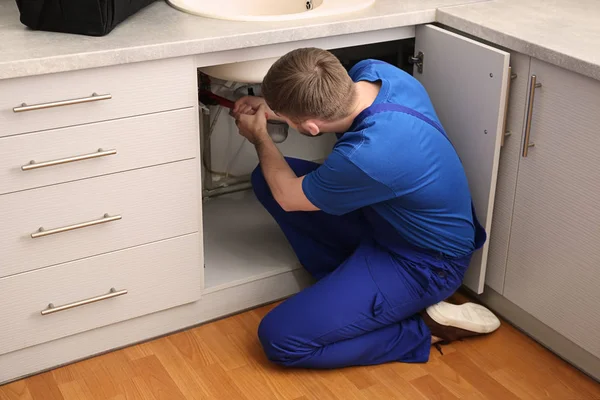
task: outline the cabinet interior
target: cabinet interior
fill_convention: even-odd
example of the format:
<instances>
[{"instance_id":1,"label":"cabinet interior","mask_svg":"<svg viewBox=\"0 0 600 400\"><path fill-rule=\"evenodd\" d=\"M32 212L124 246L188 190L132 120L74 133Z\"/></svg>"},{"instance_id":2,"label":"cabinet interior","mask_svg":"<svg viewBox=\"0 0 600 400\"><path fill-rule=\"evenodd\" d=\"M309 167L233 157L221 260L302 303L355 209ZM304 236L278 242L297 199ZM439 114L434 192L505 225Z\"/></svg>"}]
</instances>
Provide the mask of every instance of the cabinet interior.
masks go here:
<instances>
[{"instance_id":1,"label":"cabinet interior","mask_svg":"<svg viewBox=\"0 0 600 400\"><path fill-rule=\"evenodd\" d=\"M233 119L228 115L228 110L218 106L208 106L208 111L200 112L201 122L201 141L203 188L203 223L205 283L205 293L220 290L297 269L301 267L292 249L277 224L257 200L249 184L249 176L258 163L254 148L239 135ZM408 62L409 56L413 54L414 39L403 40L331 50L347 69L365 58L379 59L393 64L412 74L412 66ZM326 135L315 138L306 137L290 129L287 139L277 146L285 156L320 162L327 157L336 140L334 135ZM210 90L232 100L247 93L247 85L210 78ZM213 128L208 141L206 136L212 123ZM251 85L255 92L260 91L260 85Z\"/></svg>"}]
</instances>

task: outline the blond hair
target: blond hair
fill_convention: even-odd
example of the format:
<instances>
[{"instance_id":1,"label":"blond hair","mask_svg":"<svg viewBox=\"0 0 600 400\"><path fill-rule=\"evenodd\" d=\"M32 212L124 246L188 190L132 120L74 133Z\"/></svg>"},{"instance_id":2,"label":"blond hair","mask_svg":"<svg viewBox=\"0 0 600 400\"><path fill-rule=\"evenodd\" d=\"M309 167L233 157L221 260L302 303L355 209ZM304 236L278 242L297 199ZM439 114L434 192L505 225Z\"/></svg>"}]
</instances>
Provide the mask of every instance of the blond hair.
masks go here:
<instances>
[{"instance_id":1,"label":"blond hair","mask_svg":"<svg viewBox=\"0 0 600 400\"><path fill-rule=\"evenodd\" d=\"M262 95L271 109L275 112L284 115L296 123L311 118L329 121L340 119L348 116L352 112L351 108L355 99L354 83L341 63L331 52L317 48L302 48L290 52L283 56L274 63L264 78L261 89Z\"/></svg>"}]
</instances>

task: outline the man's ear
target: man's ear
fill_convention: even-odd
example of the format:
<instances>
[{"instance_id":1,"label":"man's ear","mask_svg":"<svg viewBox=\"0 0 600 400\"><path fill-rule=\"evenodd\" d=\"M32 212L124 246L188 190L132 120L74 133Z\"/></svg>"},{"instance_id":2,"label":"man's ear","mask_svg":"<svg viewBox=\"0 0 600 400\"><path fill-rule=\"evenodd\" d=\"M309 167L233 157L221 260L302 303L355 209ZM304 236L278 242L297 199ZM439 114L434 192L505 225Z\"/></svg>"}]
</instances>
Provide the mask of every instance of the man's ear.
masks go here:
<instances>
[{"instance_id":1,"label":"man's ear","mask_svg":"<svg viewBox=\"0 0 600 400\"><path fill-rule=\"evenodd\" d=\"M320 134L320 128L316 122L315 120L308 120L303 123L303 126L306 132L307 132L313 136L316 136Z\"/></svg>"}]
</instances>

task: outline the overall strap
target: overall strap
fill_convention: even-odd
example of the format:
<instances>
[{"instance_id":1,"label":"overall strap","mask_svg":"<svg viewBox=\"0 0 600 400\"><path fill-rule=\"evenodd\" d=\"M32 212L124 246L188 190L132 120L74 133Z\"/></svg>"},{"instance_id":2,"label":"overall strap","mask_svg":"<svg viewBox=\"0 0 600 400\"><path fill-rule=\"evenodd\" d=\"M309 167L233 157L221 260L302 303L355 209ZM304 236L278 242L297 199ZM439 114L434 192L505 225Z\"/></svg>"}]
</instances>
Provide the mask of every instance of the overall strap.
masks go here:
<instances>
[{"instance_id":1,"label":"overall strap","mask_svg":"<svg viewBox=\"0 0 600 400\"><path fill-rule=\"evenodd\" d=\"M357 126L367 118L373 115L384 112L398 112L413 116L421 120L434 128L444 136L453 147L453 144L440 124L417 111L408 107L396 104L388 103L380 103L372 106L363 111L354 121L353 125ZM481 248L487 239L487 235L477 218L475 208L473 203L471 200L471 206L474 225L475 223L475 250ZM459 159L460 161L460 157L457 153Z\"/></svg>"},{"instance_id":2,"label":"overall strap","mask_svg":"<svg viewBox=\"0 0 600 400\"><path fill-rule=\"evenodd\" d=\"M365 119L376 114L384 112L398 112L413 116L423 121L433 127L449 140L444 130L440 124L417 111L408 107L396 104L388 103L382 103L371 106L358 115L354 122L354 125L358 125Z\"/></svg>"}]
</instances>

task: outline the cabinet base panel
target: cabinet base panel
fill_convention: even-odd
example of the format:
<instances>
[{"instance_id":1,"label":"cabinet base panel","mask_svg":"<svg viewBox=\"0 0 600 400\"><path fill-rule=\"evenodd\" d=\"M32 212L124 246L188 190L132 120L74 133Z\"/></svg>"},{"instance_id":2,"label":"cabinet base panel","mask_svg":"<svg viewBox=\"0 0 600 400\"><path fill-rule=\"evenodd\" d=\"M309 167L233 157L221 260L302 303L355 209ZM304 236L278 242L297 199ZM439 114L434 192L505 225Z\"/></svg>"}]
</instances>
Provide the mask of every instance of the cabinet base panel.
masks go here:
<instances>
[{"instance_id":1,"label":"cabinet base panel","mask_svg":"<svg viewBox=\"0 0 600 400\"><path fill-rule=\"evenodd\" d=\"M246 190L209 199L203 206L204 255L205 273L205 294L212 293L255 280L302 268L292 248L278 225L259 202L251 190Z\"/></svg>"},{"instance_id":2,"label":"cabinet base panel","mask_svg":"<svg viewBox=\"0 0 600 400\"><path fill-rule=\"evenodd\" d=\"M487 285L483 294L474 296L480 301L525 334L530 337L549 350L595 380L600 382L600 360L582 348L558 333L523 310L489 287Z\"/></svg>"},{"instance_id":3,"label":"cabinet base panel","mask_svg":"<svg viewBox=\"0 0 600 400\"><path fill-rule=\"evenodd\" d=\"M79 334L12 352L0 356L0 384L6 383L58 367L172 333L272 302L291 296L310 284L312 280L304 270L294 270L203 295L199 301Z\"/></svg>"}]
</instances>

